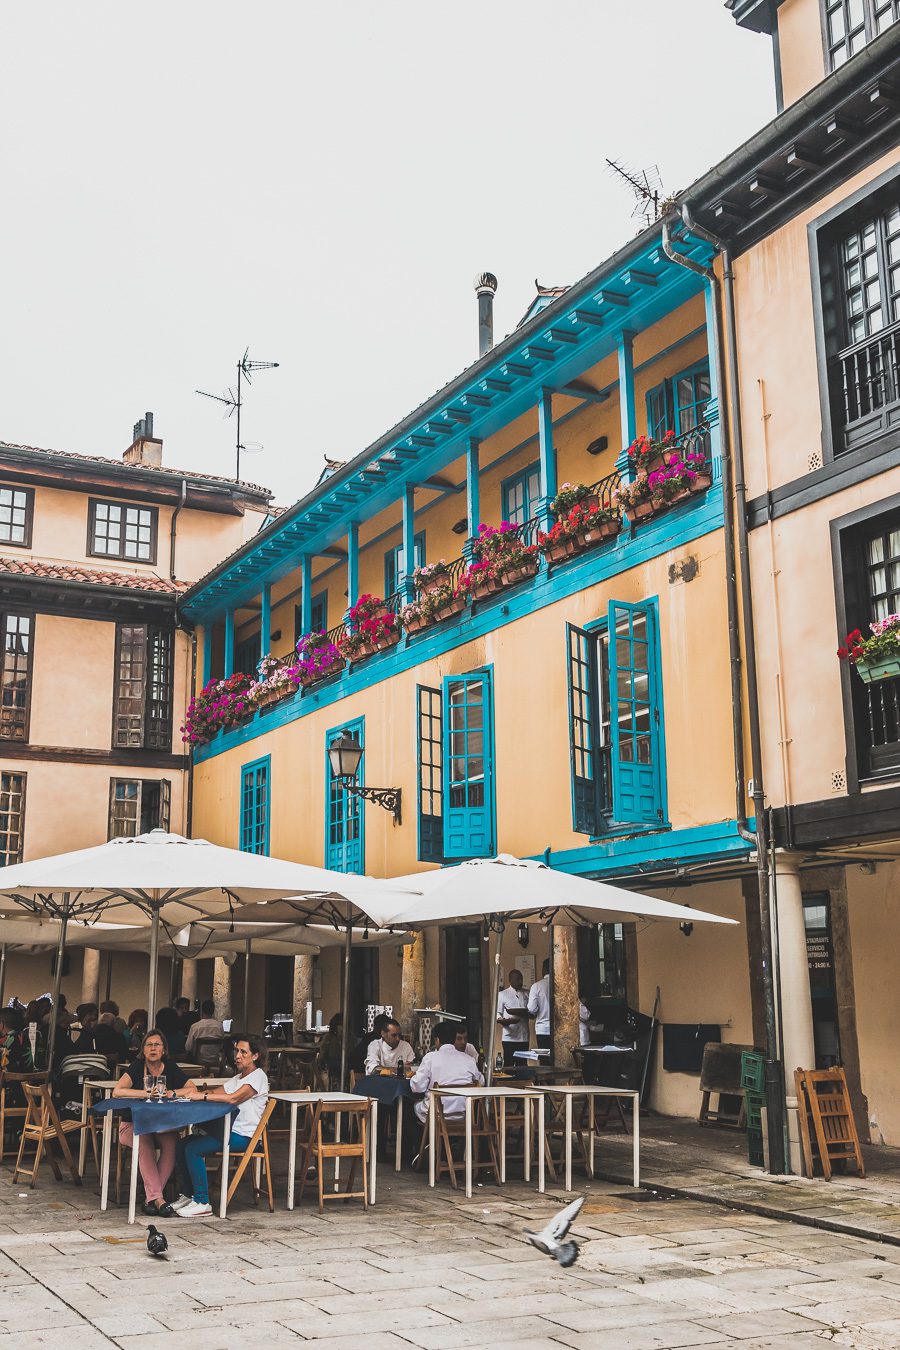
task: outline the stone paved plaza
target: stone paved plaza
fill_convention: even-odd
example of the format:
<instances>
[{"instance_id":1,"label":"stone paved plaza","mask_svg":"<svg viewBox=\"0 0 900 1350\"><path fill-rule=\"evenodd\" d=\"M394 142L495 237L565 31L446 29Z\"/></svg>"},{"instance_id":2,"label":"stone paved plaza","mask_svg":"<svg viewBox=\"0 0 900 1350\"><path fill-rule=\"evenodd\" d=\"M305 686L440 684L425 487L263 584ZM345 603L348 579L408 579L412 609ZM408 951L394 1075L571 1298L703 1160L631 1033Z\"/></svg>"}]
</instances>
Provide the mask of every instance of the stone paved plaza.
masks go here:
<instances>
[{"instance_id":1,"label":"stone paved plaza","mask_svg":"<svg viewBox=\"0 0 900 1350\"><path fill-rule=\"evenodd\" d=\"M158 1262L145 1251L143 1228L128 1228L123 1209L101 1214L92 1173L81 1190L43 1171L35 1191L13 1184L8 1166L0 1167L0 1332L14 1349L43 1345L79 1350L111 1345L130 1350L183 1346L196 1350L312 1342L331 1350L364 1345L369 1350L442 1350L507 1342L533 1350L643 1350L693 1346L757 1348L831 1345L886 1348L900 1346L900 1248L692 1201L634 1198L602 1181L585 1187L588 1200L576 1228L582 1258L566 1272L522 1241L522 1229L541 1224L564 1199L515 1182L500 1191L485 1183L468 1202L444 1183L432 1193L420 1177L398 1177L379 1168L378 1203L366 1215L357 1202L336 1206L321 1217L308 1201L290 1215L284 1208L284 1175L276 1175L277 1212L254 1210L249 1191L237 1200L228 1221L162 1222L170 1241L170 1260Z\"/></svg>"}]
</instances>

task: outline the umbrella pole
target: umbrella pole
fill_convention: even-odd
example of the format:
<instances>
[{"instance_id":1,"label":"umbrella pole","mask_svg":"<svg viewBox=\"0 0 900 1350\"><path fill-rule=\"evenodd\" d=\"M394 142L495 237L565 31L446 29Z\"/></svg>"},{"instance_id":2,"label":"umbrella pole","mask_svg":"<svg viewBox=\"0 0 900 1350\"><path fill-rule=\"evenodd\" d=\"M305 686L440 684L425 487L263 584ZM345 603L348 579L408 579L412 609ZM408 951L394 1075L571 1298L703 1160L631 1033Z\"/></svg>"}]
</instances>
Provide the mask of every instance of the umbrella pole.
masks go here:
<instances>
[{"instance_id":1,"label":"umbrella pole","mask_svg":"<svg viewBox=\"0 0 900 1350\"><path fill-rule=\"evenodd\" d=\"M69 916L67 907L63 912L60 919L60 931L57 947L52 999L53 999L47 1049L47 1066L48 1074L52 1069L53 1057L56 1037L60 991L67 925ZM66 900L68 904L68 894Z\"/></svg>"},{"instance_id":2,"label":"umbrella pole","mask_svg":"<svg viewBox=\"0 0 900 1350\"><path fill-rule=\"evenodd\" d=\"M0 945L0 1007L2 1009L5 990L6 956L7 958L7 944L4 943Z\"/></svg>"},{"instance_id":3,"label":"umbrella pole","mask_svg":"<svg viewBox=\"0 0 900 1350\"><path fill-rule=\"evenodd\" d=\"M344 951L344 972L342 1008L342 1039L341 1062L341 1089L347 1092L349 1087L348 1070L349 1044L350 1031L349 1020L350 996L350 978L352 935L352 921L348 919Z\"/></svg>"},{"instance_id":4,"label":"umbrella pole","mask_svg":"<svg viewBox=\"0 0 900 1350\"><path fill-rule=\"evenodd\" d=\"M499 995L502 939L505 925L502 925L496 935L494 955L494 965L491 984L491 1002L489 1012L489 1031L488 1036L484 1038L487 1043L486 1086L492 1086L494 1069L494 1048L496 1029L496 1020Z\"/></svg>"},{"instance_id":5,"label":"umbrella pole","mask_svg":"<svg viewBox=\"0 0 900 1350\"><path fill-rule=\"evenodd\" d=\"M150 965L148 999L148 1017L149 1027L155 1025L157 994L158 958L159 946L159 929L160 919L158 906L153 907L150 936Z\"/></svg>"},{"instance_id":6,"label":"umbrella pole","mask_svg":"<svg viewBox=\"0 0 900 1350\"><path fill-rule=\"evenodd\" d=\"M244 989L243 1010L244 1024L245 1030L249 1033L250 1029L249 1008L250 963L252 944L252 940L247 937L245 951Z\"/></svg>"}]
</instances>

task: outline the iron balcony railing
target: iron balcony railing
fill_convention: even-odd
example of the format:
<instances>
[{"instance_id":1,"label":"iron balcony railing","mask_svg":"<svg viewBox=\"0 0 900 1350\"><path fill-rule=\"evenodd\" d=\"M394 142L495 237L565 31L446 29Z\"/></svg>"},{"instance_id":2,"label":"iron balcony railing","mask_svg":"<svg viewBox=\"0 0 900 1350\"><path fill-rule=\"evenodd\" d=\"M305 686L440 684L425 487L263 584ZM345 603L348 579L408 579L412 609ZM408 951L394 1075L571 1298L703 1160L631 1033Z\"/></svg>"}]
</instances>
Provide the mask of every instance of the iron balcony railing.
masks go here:
<instances>
[{"instance_id":1,"label":"iron balcony railing","mask_svg":"<svg viewBox=\"0 0 900 1350\"><path fill-rule=\"evenodd\" d=\"M844 349L835 357L835 394L840 403L845 427L849 428L892 404L900 403L900 321L875 335Z\"/></svg>"},{"instance_id":2,"label":"iron balcony railing","mask_svg":"<svg viewBox=\"0 0 900 1350\"><path fill-rule=\"evenodd\" d=\"M877 773L895 770L900 763L900 678L889 678L865 685L866 737L868 741L870 766L872 772Z\"/></svg>"}]
</instances>

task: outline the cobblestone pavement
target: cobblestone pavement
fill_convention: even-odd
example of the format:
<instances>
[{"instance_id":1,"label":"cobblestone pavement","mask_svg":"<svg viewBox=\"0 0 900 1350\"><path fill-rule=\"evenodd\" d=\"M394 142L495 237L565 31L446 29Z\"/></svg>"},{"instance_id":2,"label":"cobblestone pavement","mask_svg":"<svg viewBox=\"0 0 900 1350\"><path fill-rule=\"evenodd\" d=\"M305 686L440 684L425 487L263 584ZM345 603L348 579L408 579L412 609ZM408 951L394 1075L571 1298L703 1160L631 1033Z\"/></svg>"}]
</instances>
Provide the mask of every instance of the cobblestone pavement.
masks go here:
<instances>
[{"instance_id":1,"label":"cobblestone pavement","mask_svg":"<svg viewBox=\"0 0 900 1350\"><path fill-rule=\"evenodd\" d=\"M610 1184L585 1185L588 1201L575 1229L582 1255L573 1269L563 1270L522 1241L522 1229L542 1224L564 1197L515 1182L499 1190L485 1183L468 1202L444 1183L432 1193L422 1179L379 1170L378 1204L365 1214L357 1201L333 1207L322 1218L308 1201L291 1214L283 1208L284 1177L276 1176L276 1214L255 1210L249 1194L237 1201L228 1221L162 1222L171 1244L169 1261L157 1261L146 1252L144 1229L127 1227L122 1209L100 1214L93 1176L81 1188L55 1182L45 1167L35 1191L11 1183L11 1172L0 1168L0 1337L17 1350L44 1345L80 1350L117 1346L124 1350L198 1350L311 1342L325 1349L421 1350L514 1343L518 1350L642 1350L697 1346L752 1350L832 1345L880 1350L900 1346L900 1248L687 1200L637 1199Z\"/></svg>"}]
</instances>

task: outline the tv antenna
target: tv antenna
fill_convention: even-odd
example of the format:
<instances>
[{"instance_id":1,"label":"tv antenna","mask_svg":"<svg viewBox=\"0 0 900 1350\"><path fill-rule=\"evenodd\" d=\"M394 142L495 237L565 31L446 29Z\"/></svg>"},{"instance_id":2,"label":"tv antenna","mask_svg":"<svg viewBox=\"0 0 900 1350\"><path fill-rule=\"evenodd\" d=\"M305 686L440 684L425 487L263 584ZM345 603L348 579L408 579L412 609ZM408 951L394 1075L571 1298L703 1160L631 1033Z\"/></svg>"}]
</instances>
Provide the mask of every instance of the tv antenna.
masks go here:
<instances>
[{"instance_id":1,"label":"tv antenna","mask_svg":"<svg viewBox=\"0 0 900 1350\"><path fill-rule=\"evenodd\" d=\"M665 205L665 200L662 195L663 186L658 166L653 165L645 169L635 171L616 161L606 158L606 165L632 188L635 198L635 205L631 217L643 217L645 224L649 226L659 220Z\"/></svg>"},{"instance_id":2,"label":"tv antenna","mask_svg":"<svg viewBox=\"0 0 900 1350\"><path fill-rule=\"evenodd\" d=\"M240 459L242 450L248 453L263 448L256 443L251 447L241 443L241 411L243 403L242 390L242 380L252 384L252 374L260 370L278 368L279 362L256 361L249 358L249 348L246 348L242 357L237 363L237 375L236 390L229 386L224 395L218 395L197 389L196 393L223 404L226 408L225 415L226 419L236 414L236 478L240 480Z\"/></svg>"}]
</instances>

